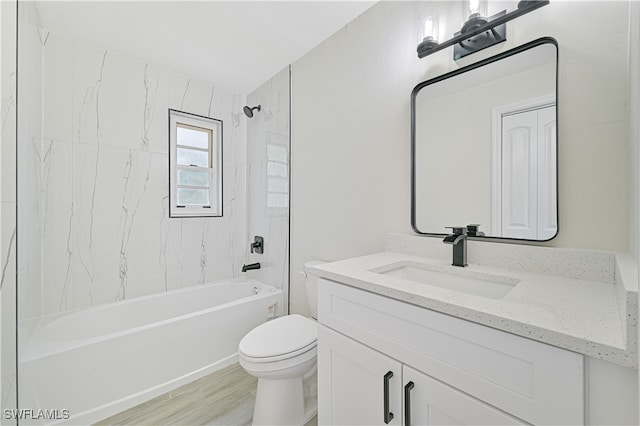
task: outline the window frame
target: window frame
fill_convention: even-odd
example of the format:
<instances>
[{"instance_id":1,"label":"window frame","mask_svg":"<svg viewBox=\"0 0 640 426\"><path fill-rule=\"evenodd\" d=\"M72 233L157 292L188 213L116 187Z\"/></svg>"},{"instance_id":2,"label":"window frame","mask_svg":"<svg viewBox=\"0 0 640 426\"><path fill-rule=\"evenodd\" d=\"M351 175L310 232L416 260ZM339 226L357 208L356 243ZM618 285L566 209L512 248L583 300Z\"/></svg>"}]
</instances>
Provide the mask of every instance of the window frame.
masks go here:
<instances>
[{"instance_id":1,"label":"window frame","mask_svg":"<svg viewBox=\"0 0 640 426\"><path fill-rule=\"evenodd\" d=\"M288 136L270 132L268 131L265 158L265 169L266 177L264 186L265 190L264 200L266 208L266 212L268 216L283 216L287 214L289 210L290 202L290 151L288 143ZM284 160L278 160L269 156L269 146L285 149L286 157ZM284 195L286 199L286 206L274 206L269 203L269 194L274 195ZM286 184L286 191L273 191L269 189L269 184L272 179L277 180L283 180ZM269 163L284 166L286 172L286 176L272 175L269 172Z\"/></svg>"},{"instance_id":2,"label":"window frame","mask_svg":"<svg viewBox=\"0 0 640 426\"><path fill-rule=\"evenodd\" d=\"M169 119L169 218L198 217L223 217L223 163L222 159L223 149L223 121L215 118L197 115L169 108L168 113ZM210 206L192 205L178 206L177 201L178 183L177 176L178 170L198 170L209 171L209 196ZM208 149L178 145L177 137L177 127L188 128L210 132ZM209 167L205 168L197 166L177 165L177 151L179 147L199 151L208 152L209 158Z\"/></svg>"}]
</instances>

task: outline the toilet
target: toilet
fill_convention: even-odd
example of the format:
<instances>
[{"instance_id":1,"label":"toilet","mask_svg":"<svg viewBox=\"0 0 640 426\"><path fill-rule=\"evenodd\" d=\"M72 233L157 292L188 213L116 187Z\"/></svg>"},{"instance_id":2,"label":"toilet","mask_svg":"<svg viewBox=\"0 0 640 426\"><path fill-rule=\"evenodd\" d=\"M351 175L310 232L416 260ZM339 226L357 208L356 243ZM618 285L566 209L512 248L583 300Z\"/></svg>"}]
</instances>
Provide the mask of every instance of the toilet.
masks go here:
<instances>
[{"instance_id":1,"label":"toilet","mask_svg":"<svg viewBox=\"0 0 640 426\"><path fill-rule=\"evenodd\" d=\"M260 325L245 335L239 344L239 362L246 372L258 379L257 389L253 420L253 425L303 425L317 413L317 403L305 409L303 379L314 373L316 368L317 316L317 276L305 272L305 284L312 319L296 314L284 316ZM306 272L308 267L324 263L320 261L311 261L304 264Z\"/></svg>"}]
</instances>

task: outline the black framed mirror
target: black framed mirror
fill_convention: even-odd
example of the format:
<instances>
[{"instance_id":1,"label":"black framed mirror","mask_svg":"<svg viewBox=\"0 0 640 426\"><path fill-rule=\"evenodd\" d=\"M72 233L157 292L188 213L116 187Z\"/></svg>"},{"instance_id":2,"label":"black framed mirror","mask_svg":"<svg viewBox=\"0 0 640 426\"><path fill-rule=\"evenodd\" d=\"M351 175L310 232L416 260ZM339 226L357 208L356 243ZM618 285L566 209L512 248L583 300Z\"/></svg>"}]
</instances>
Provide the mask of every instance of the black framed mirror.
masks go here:
<instances>
[{"instance_id":1,"label":"black framed mirror","mask_svg":"<svg viewBox=\"0 0 640 426\"><path fill-rule=\"evenodd\" d=\"M558 48L555 38L544 37L470 65L418 84L411 93L412 216L412 228L419 234L438 236L446 234L445 227L480 223L484 238L513 239L535 241L549 241L558 234L557 142Z\"/></svg>"}]
</instances>

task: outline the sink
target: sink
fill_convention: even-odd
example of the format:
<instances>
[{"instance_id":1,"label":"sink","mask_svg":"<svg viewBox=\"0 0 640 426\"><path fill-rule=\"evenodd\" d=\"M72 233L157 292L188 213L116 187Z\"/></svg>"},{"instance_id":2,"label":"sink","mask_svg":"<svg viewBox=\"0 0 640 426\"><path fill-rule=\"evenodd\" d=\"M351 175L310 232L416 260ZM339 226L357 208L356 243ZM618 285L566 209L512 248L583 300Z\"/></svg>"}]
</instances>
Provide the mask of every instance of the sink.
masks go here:
<instances>
[{"instance_id":1,"label":"sink","mask_svg":"<svg viewBox=\"0 0 640 426\"><path fill-rule=\"evenodd\" d=\"M432 265L416 262L405 261L383 266L369 271L406 280L470 294L495 299L502 299L521 281L515 278L493 274L468 270L451 266Z\"/></svg>"}]
</instances>

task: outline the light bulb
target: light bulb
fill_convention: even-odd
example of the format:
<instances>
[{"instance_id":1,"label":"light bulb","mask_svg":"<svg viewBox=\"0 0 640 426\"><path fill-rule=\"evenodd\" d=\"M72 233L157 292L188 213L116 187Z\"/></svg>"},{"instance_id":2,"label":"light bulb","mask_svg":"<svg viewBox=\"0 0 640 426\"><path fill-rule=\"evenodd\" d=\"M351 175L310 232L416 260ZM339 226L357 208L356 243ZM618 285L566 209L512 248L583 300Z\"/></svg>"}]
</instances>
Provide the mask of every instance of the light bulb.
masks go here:
<instances>
[{"instance_id":1,"label":"light bulb","mask_svg":"<svg viewBox=\"0 0 640 426\"><path fill-rule=\"evenodd\" d=\"M463 25L460 32L464 33L473 30L487 23L487 18L488 4L487 0L466 0L462 10L462 19Z\"/></svg>"},{"instance_id":2,"label":"light bulb","mask_svg":"<svg viewBox=\"0 0 640 426\"><path fill-rule=\"evenodd\" d=\"M437 9L433 8L429 8L420 13L420 21L418 33L418 43L425 41L432 41L438 44L439 36L439 13Z\"/></svg>"},{"instance_id":3,"label":"light bulb","mask_svg":"<svg viewBox=\"0 0 640 426\"><path fill-rule=\"evenodd\" d=\"M471 17L486 17L488 12L488 0L466 0L466 7L463 7L463 21L467 21Z\"/></svg>"}]
</instances>

